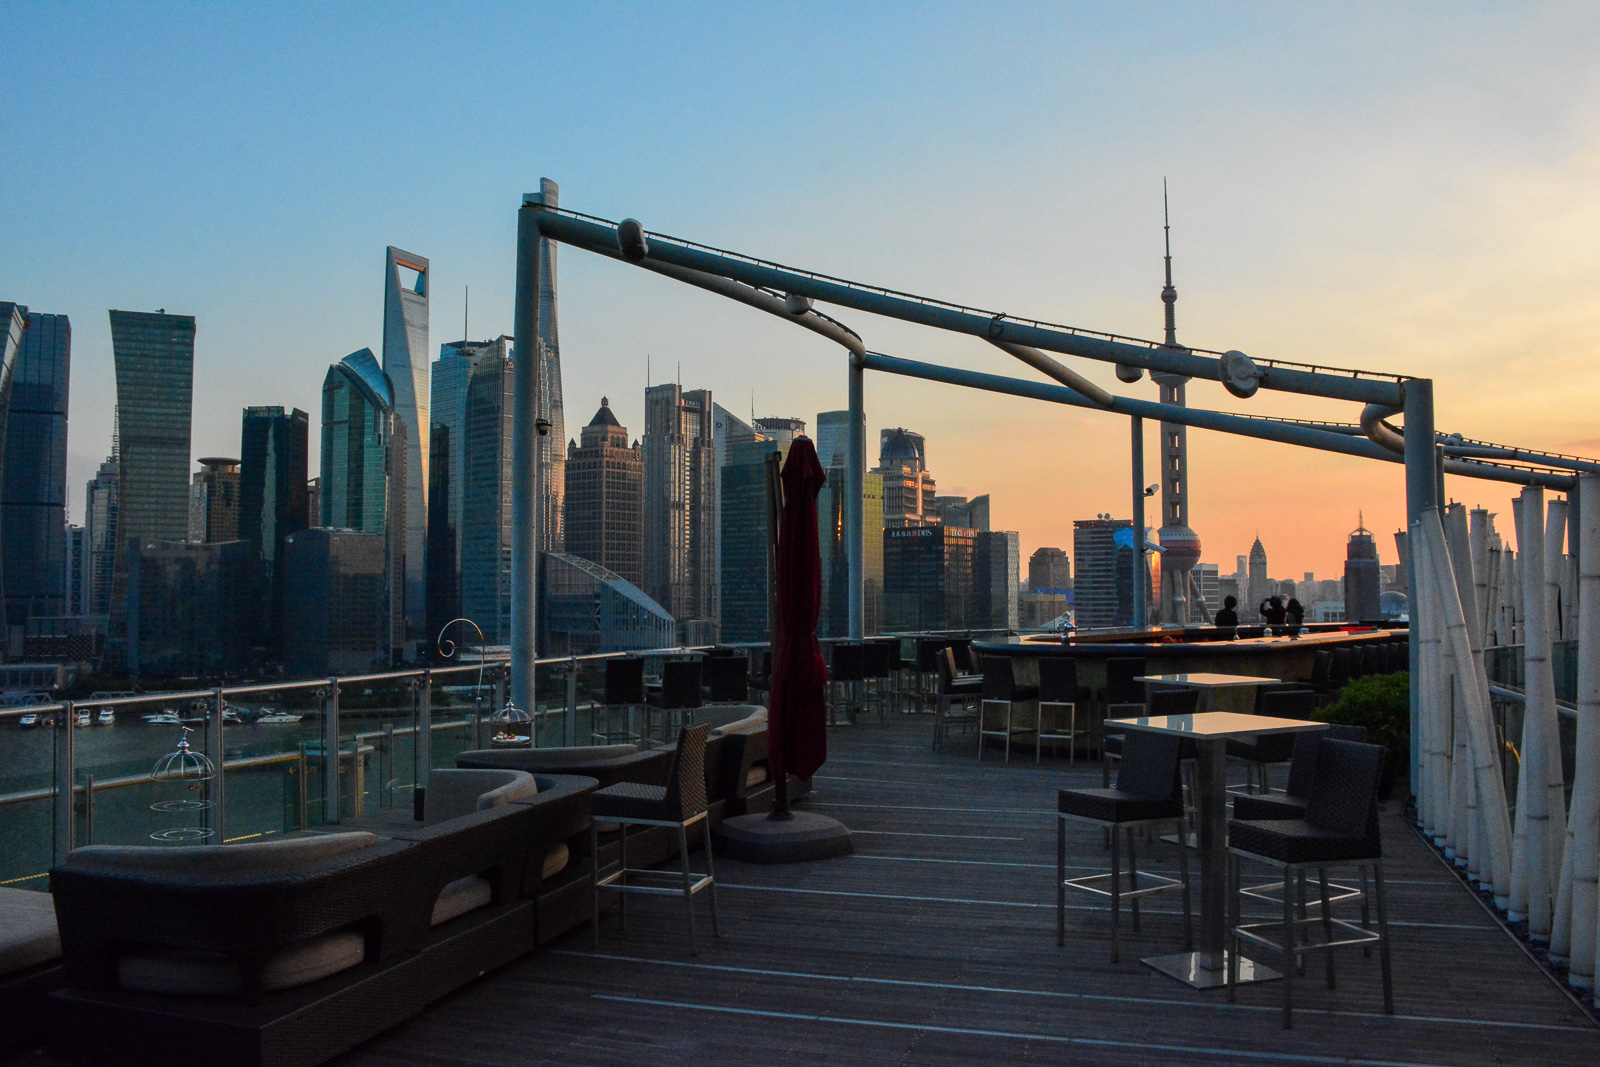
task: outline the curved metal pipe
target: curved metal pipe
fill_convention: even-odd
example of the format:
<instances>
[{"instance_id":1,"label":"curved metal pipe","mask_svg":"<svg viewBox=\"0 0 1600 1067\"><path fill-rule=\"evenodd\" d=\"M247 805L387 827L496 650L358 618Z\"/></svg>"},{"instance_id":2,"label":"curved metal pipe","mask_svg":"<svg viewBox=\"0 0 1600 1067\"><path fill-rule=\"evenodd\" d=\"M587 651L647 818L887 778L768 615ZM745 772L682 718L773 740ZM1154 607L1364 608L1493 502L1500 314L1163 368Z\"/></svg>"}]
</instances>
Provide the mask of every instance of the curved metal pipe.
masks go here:
<instances>
[{"instance_id":1,"label":"curved metal pipe","mask_svg":"<svg viewBox=\"0 0 1600 1067\"><path fill-rule=\"evenodd\" d=\"M1359 420L1361 428L1368 438L1390 451L1403 454L1405 449L1403 432L1385 421L1389 417L1402 413L1402 408L1376 403L1369 403L1363 407Z\"/></svg>"},{"instance_id":2,"label":"curved metal pipe","mask_svg":"<svg viewBox=\"0 0 1600 1067\"><path fill-rule=\"evenodd\" d=\"M1116 399L1113 394L1035 348L1001 340L990 339L995 346L1077 392L1104 408L1110 408Z\"/></svg>"}]
</instances>

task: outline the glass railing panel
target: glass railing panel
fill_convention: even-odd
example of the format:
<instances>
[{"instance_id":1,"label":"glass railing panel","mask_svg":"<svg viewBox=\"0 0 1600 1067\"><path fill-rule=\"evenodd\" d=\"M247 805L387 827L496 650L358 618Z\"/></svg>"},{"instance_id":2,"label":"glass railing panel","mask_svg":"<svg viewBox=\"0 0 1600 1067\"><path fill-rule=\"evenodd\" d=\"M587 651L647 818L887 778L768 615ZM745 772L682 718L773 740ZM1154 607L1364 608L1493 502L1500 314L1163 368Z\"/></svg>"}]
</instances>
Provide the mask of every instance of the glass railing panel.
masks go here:
<instances>
[{"instance_id":1,"label":"glass railing panel","mask_svg":"<svg viewBox=\"0 0 1600 1067\"><path fill-rule=\"evenodd\" d=\"M55 799L53 793L57 732L51 723L57 712L53 704L46 709L12 708L0 710L0 749L6 756L0 763L0 886L48 892L48 871L54 860L53 851Z\"/></svg>"},{"instance_id":2,"label":"glass railing panel","mask_svg":"<svg viewBox=\"0 0 1600 1067\"><path fill-rule=\"evenodd\" d=\"M222 838L218 804L223 784L215 773L220 754L213 728L214 696L194 691L75 703L73 710L74 845L156 845L215 844ZM160 781L153 776L159 765L171 773Z\"/></svg>"},{"instance_id":3,"label":"glass railing panel","mask_svg":"<svg viewBox=\"0 0 1600 1067\"><path fill-rule=\"evenodd\" d=\"M324 825L325 763L322 758L327 683L308 683L289 687L227 693L223 726L225 830L226 841L250 840Z\"/></svg>"}]
</instances>

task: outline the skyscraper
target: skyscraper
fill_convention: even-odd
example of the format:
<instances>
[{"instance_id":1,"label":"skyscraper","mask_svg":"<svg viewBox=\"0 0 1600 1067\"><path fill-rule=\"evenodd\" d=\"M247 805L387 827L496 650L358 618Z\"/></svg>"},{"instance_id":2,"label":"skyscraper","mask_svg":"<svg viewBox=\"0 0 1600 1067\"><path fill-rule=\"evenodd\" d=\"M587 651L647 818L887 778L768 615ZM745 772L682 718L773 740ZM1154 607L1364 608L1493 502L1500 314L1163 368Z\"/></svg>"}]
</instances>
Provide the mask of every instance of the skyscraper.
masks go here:
<instances>
[{"instance_id":1,"label":"skyscraper","mask_svg":"<svg viewBox=\"0 0 1600 1067\"><path fill-rule=\"evenodd\" d=\"M1133 622L1134 545L1131 520L1098 518L1074 521L1074 560L1073 587L1075 623L1081 629L1124 627Z\"/></svg>"},{"instance_id":2,"label":"skyscraper","mask_svg":"<svg viewBox=\"0 0 1600 1067\"><path fill-rule=\"evenodd\" d=\"M1070 559L1065 551L1057 547L1039 547L1029 558L1029 588L1033 593L1056 592L1066 593L1073 586Z\"/></svg>"},{"instance_id":3,"label":"skyscraper","mask_svg":"<svg viewBox=\"0 0 1600 1067\"><path fill-rule=\"evenodd\" d=\"M884 582L883 607L883 629L888 632L968 628L983 616L978 604L974 570L975 529L931 525L885 528L883 536Z\"/></svg>"},{"instance_id":4,"label":"skyscraper","mask_svg":"<svg viewBox=\"0 0 1600 1067\"><path fill-rule=\"evenodd\" d=\"M826 482L818 496L819 539L822 568L822 605L818 632L823 636L844 637L849 634L848 594L848 567L844 523L844 510L847 466L830 466L826 472ZM863 474L863 609L865 634L877 634L883 625L884 566L883 479L880 473Z\"/></svg>"},{"instance_id":5,"label":"skyscraper","mask_svg":"<svg viewBox=\"0 0 1600 1067\"><path fill-rule=\"evenodd\" d=\"M429 260L389 245L387 255L382 368L392 385L394 417L404 426L406 492L404 546L405 603L404 618L408 636L419 637L427 623L426 609L427 461L431 428L429 374Z\"/></svg>"},{"instance_id":6,"label":"skyscraper","mask_svg":"<svg viewBox=\"0 0 1600 1067\"><path fill-rule=\"evenodd\" d=\"M590 423L581 430L580 442L569 443L566 466L566 537L568 554L596 563L636 586L643 586L643 457L640 443L630 445L628 432L611 411L608 398L604 398Z\"/></svg>"},{"instance_id":7,"label":"skyscraper","mask_svg":"<svg viewBox=\"0 0 1600 1067\"><path fill-rule=\"evenodd\" d=\"M1274 591L1268 577L1266 552L1258 535L1253 543L1248 557L1247 592L1239 607L1247 614L1241 614L1241 618L1260 618L1259 607L1262 600L1270 596Z\"/></svg>"},{"instance_id":8,"label":"skyscraper","mask_svg":"<svg viewBox=\"0 0 1600 1067\"><path fill-rule=\"evenodd\" d=\"M716 473L711 390L684 391L675 383L647 387L645 433L643 437L645 538L644 546L645 592L679 622L681 639L692 644L715 642L718 613L716 534Z\"/></svg>"},{"instance_id":9,"label":"skyscraper","mask_svg":"<svg viewBox=\"0 0 1600 1067\"><path fill-rule=\"evenodd\" d=\"M462 503L462 518L458 533L461 563L459 589L461 614L474 620L492 643L510 643L511 487L513 376L510 361L493 355L475 361L469 374L464 436L455 444L462 454L463 481L458 490Z\"/></svg>"},{"instance_id":10,"label":"skyscraper","mask_svg":"<svg viewBox=\"0 0 1600 1067\"><path fill-rule=\"evenodd\" d=\"M845 468L847 464L849 429L849 410L835 410L818 413L816 443L819 460L825 469L834 467Z\"/></svg>"},{"instance_id":11,"label":"skyscraper","mask_svg":"<svg viewBox=\"0 0 1600 1067\"><path fill-rule=\"evenodd\" d=\"M311 526L307 488L309 414L297 408L287 412L280 406L245 407L242 418L239 523L239 537L248 543L248 556L258 596L262 599L256 642L267 647L274 657L281 649L286 622L282 578L278 565L284 538Z\"/></svg>"},{"instance_id":12,"label":"skyscraper","mask_svg":"<svg viewBox=\"0 0 1600 1067\"><path fill-rule=\"evenodd\" d=\"M118 538L119 510L118 497L120 484L118 456L115 451L101 465L96 475L86 486L85 535L86 539L87 571L84 614L104 618L110 615Z\"/></svg>"},{"instance_id":13,"label":"skyscraper","mask_svg":"<svg viewBox=\"0 0 1600 1067\"><path fill-rule=\"evenodd\" d=\"M987 532L990 528L990 498L988 493L971 499L956 495L941 495L934 498L939 520L942 524L965 527Z\"/></svg>"},{"instance_id":14,"label":"skyscraper","mask_svg":"<svg viewBox=\"0 0 1600 1067\"><path fill-rule=\"evenodd\" d=\"M118 465L118 526L107 651L113 663L126 662L130 545L151 542L183 543L187 533L195 321L191 316L113 310L109 312L117 386Z\"/></svg>"},{"instance_id":15,"label":"skyscraper","mask_svg":"<svg viewBox=\"0 0 1600 1067\"><path fill-rule=\"evenodd\" d=\"M927 469L925 443L923 435L901 428L881 430L879 466L872 472L881 475L883 482L883 520L885 528L938 524L940 520L936 501L936 483Z\"/></svg>"},{"instance_id":16,"label":"skyscraper","mask_svg":"<svg viewBox=\"0 0 1600 1067\"><path fill-rule=\"evenodd\" d=\"M286 613L296 621L285 633L285 657L290 670L300 674L357 673L389 665L394 638L389 595L391 589L388 539L381 534L344 529L315 528L290 535L284 539L283 556Z\"/></svg>"},{"instance_id":17,"label":"skyscraper","mask_svg":"<svg viewBox=\"0 0 1600 1067\"><path fill-rule=\"evenodd\" d=\"M8 412L1 417L0 449L0 578L3 582L6 622L10 627L25 626L29 617L66 615L64 596L66 578L65 511L67 422L71 329L67 316L20 311L26 312L26 325L17 350L8 401L0 397Z\"/></svg>"},{"instance_id":18,"label":"skyscraper","mask_svg":"<svg viewBox=\"0 0 1600 1067\"><path fill-rule=\"evenodd\" d=\"M0 302L0 491L3 491L6 430L9 412L11 390L23 336L26 329L26 309L10 302ZM4 580L3 553L0 553L0 662L8 658L11 643L3 609L6 602Z\"/></svg>"},{"instance_id":19,"label":"skyscraper","mask_svg":"<svg viewBox=\"0 0 1600 1067\"><path fill-rule=\"evenodd\" d=\"M385 622L386 646L397 654L403 644L406 578L406 427L393 411L393 387L370 350L362 349L330 368L323 389L321 460L322 466L322 526L385 535L387 594L384 605L389 617Z\"/></svg>"},{"instance_id":20,"label":"skyscraper","mask_svg":"<svg viewBox=\"0 0 1600 1067\"><path fill-rule=\"evenodd\" d=\"M539 550L547 552L564 552L564 511L566 443L556 292L557 243L542 237L539 241L540 263L540 335L535 341L539 363L538 419L544 424L535 444L540 475ZM557 182L541 177L540 187L544 205L558 207L559 191Z\"/></svg>"},{"instance_id":21,"label":"skyscraper","mask_svg":"<svg viewBox=\"0 0 1600 1067\"><path fill-rule=\"evenodd\" d=\"M1016 629L1020 624L1020 534L1015 531L998 531L978 530L975 535L973 554L974 614L968 625L990 629Z\"/></svg>"},{"instance_id":22,"label":"skyscraper","mask_svg":"<svg viewBox=\"0 0 1600 1067\"><path fill-rule=\"evenodd\" d=\"M1351 622L1375 621L1381 618L1381 586L1378 555L1374 538L1364 526L1364 520L1358 517L1358 528L1350 534L1347 545L1347 556L1344 567L1344 620Z\"/></svg>"},{"instance_id":23,"label":"skyscraper","mask_svg":"<svg viewBox=\"0 0 1600 1067\"><path fill-rule=\"evenodd\" d=\"M64 595L65 599L64 614L70 617L78 617L87 614L89 579L89 559L87 531L85 527L70 524L66 529L67 563Z\"/></svg>"},{"instance_id":24,"label":"skyscraper","mask_svg":"<svg viewBox=\"0 0 1600 1067\"><path fill-rule=\"evenodd\" d=\"M1191 605L1189 574L1202 555L1199 536L1188 526L1188 503L1187 428L1184 424L1162 421L1160 425L1160 452L1163 523L1157 535L1161 548L1160 620L1166 623L1185 624L1199 617ZM1164 183L1164 204L1165 284L1161 293L1164 310L1164 348L1175 351L1185 351L1177 342L1175 328L1176 291L1172 281L1170 245L1170 222L1166 212ZM1161 404L1186 407L1186 376L1154 371L1151 378L1158 384Z\"/></svg>"},{"instance_id":25,"label":"skyscraper","mask_svg":"<svg viewBox=\"0 0 1600 1067\"><path fill-rule=\"evenodd\" d=\"M239 460L225 457L207 457L198 460L203 469L193 474L190 489L188 543L216 543L237 540L239 536Z\"/></svg>"},{"instance_id":26,"label":"skyscraper","mask_svg":"<svg viewBox=\"0 0 1600 1067\"><path fill-rule=\"evenodd\" d=\"M769 615L769 525L767 456L776 454L781 465L797 433L803 433L804 423L795 419L767 418L755 420L758 433L753 440L728 442L721 472L719 506L721 641L746 642L770 640Z\"/></svg>"}]
</instances>

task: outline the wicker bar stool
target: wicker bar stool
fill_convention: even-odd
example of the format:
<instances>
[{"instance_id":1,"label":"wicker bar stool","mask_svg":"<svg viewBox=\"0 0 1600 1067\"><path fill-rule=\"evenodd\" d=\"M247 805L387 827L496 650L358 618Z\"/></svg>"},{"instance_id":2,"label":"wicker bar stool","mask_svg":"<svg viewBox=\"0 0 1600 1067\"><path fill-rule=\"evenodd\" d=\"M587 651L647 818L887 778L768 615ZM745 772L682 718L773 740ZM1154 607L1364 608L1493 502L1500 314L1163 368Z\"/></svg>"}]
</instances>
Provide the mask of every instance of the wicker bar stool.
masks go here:
<instances>
[{"instance_id":1,"label":"wicker bar stool","mask_svg":"<svg viewBox=\"0 0 1600 1067\"><path fill-rule=\"evenodd\" d=\"M1074 765L1078 736L1087 736L1088 730L1079 730L1077 714L1079 704L1087 705L1090 698L1088 689L1078 685L1075 659L1063 657L1044 657L1039 660L1038 715L1038 731L1036 735L1036 765L1041 759L1043 741L1057 742L1065 739L1069 745L1069 766ZM1067 727L1064 733L1061 726L1063 710L1066 714Z\"/></svg>"},{"instance_id":2,"label":"wicker bar stool","mask_svg":"<svg viewBox=\"0 0 1600 1067\"><path fill-rule=\"evenodd\" d=\"M1038 725L1037 717L1032 725L1016 723L1016 706L1020 703L1037 702L1039 687L1019 685L1015 682L1011 657L985 655L982 659L982 682L978 729L978 760L983 759L984 737L995 736L1004 738L1005 762L1008 763L1012 736L1033 734L1036 738L1036 762ZM991 727L987 721L991 706L1004 709L1004 720L999 727Z\"/></svg>"},{"instance_id":3,"label":"wicker bar stool","mask_svg":"<svg viewBox=\"0 0 1600 1067\"><path fill-rule=\"evenodd\" d=\"M709 889L713 935L720 938L705 777L705 753L710 724L681 728L665 787L624 781L595 791L591 796L590 851L593 888L593 945L599 947L600 894L604 891L621 894L620 924L626 929L626 901L629 894L682 894L685 904L691 955L698 953L693 897L697 893ZM627 828L638 825L676 827L682 873L627 866ZM598 824L601 820L621 824L620 858L617 865L602 874L599 865ZM699 822L703 830L706 873L700 876L691 870L687 828Z\"/></svg>"}]
</instances>

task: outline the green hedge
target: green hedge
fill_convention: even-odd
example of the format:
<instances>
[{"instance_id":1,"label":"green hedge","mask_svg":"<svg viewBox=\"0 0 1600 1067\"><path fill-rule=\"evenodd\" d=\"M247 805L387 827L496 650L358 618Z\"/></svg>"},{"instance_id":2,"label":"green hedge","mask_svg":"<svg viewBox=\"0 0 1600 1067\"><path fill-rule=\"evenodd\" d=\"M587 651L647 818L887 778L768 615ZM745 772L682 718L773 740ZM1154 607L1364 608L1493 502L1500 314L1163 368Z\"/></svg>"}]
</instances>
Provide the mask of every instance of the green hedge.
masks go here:
<instances>
[{"instance_id":1,"label":"green hedge","mask_svg":"<svg viewBox=\"0 0 1600 1067\"><path fill-rule=\"evenodd\" d=\"M1334 701L1316 713L1316 717L1325 722L1366 727L1368 742L1385 746L1389 754L1389 763L1392 768L1404 767L1410 761L1410 746L1409 673L1401 673L1370 676L1350 681L1340 692Z\"/></svg>"}]
</instances>

